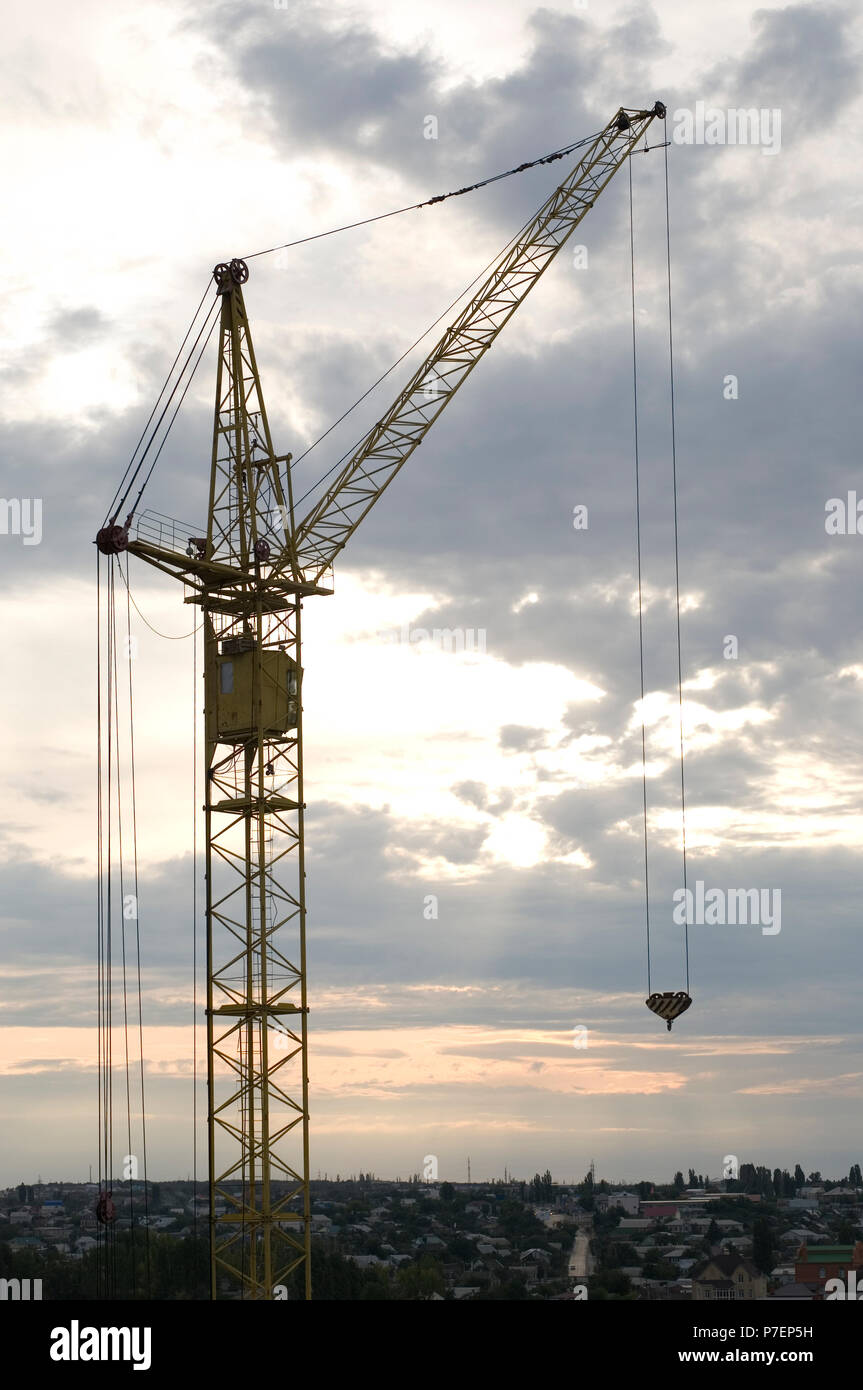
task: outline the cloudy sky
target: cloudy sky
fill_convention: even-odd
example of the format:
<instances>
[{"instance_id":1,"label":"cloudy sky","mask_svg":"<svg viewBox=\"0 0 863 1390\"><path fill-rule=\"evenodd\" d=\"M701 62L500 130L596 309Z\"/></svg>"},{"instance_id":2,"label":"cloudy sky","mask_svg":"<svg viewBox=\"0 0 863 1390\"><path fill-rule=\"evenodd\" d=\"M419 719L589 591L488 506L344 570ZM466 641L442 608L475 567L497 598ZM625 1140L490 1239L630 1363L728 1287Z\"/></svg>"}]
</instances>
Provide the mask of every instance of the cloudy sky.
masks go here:
<instances>
[{"instance_id":1,"label":"cloudy sky","mask_svg":"<svg viewBox=\"0 0 863 1390\"><path fill-rule=\"evenodd\" d=\"M84 1177L95 1158L95 534L214 263L418 201L532 159L601 128L618 108L667 103L669 137L698 106L764 112L761 144L675 142L669 147L689 883L781 894L781 930L702 923L690 927L692 1008L670 1033L646 1008L628 193L624 170L564 250L355 537L338 566L336 596L307 603L305 699L313 1172L411 1174L435 1153L441 1176L552 1173L667 1180L678 1166L717 1174L723 1157L844 1174L861 1159L860 888L863 651L857 614L863 537L827 534L825 506L860 486L860 186L851 140L860 105L861 23L853 5L528 4L372 0L346 5L240 0L222 4L12 4L6 7L3 76L4 257L2 498L41 502L41 535L0 534L4 668L0 914L2 1181ZM462 199L252 261L246 298L278 452L302 453L456 298L545 199L564 167L541 167ZM136 617L135 695L150 1174L192 1171L192 641L159 639ZM683 946L671 899L682 878L662 151L634 158L653 989L683 988ZM146 496L150 508L201 524L208 476L214 360L206 356ZM295 489L306 490L382 412L419 358L416 353L296 470ZM132 562L132 594L158 631L180 639L192 627L177 586ZM393 635L434 627L472 630L484 649L460 655Z\"/></svg>"}]
</instances>

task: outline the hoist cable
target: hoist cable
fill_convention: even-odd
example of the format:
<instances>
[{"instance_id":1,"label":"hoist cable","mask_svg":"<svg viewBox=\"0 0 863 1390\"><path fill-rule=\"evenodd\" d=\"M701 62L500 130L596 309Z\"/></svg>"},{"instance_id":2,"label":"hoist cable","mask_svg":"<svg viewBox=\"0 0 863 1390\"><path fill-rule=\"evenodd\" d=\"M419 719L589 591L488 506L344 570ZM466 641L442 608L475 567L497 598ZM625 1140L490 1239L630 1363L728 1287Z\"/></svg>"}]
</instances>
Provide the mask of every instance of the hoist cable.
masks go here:
<instances>
[{"instance_id":1,"label":"hoist cable","mask_svg":"<svg viewBox=\"0 0 863 1390\"><path fill-rule=\"evenodd\" d=\"M111 672L114 661L114 634L113 617L115 609L115 578L112 566L109 581L109 602L107 644L108 714L108 869L106 971L106 1028L107 1050L105 1081L107 1092L106 1112L108 1117L106 1132L106 1181L109 1191L113 1193L114 1161L113 1053L113 864L113 831L114 815L113 806L117 791L114 769L116 750L113 734L113 711L117 692L111 681ZM116 1293L116 1235L113 1224L108 1224L109 1239L111 1291Z\"/></svg>"},{"instance_id":2,"label":"hoist cable","mask_svg":"<svg viewBox=\"0 0 863 1390\"><path fill-rule=\"evenodd\" d=\"M114 763L113 720L113 689L111 679L113 652L112 616L114 605L113 569L109 564L107 578L107 598L105 644L105 690L107 763L105 820L107 827L105 898L105 916L101 963L102 996L100 1002L102 1042L101 1068L102 1104L102 1128L100 1154L100 1206L111 1199L113 1170L112 1003L112 855ZM109 1220L104 1220L104 1272L103 1285L105 1297L111 1298L116 1288L115 1242L113 1228ZM102 1213L108 1215L106 1205Z\"/></svg>"},{"instance_id":3,"label":"hoist cable","mask_svg":"<svg viewBox=\"0 0 863 1390\"><path fill-rule=\"evenodd\" d=\"M98 773L97 816L98 835L97 858L99 877L97 914L98 930L97 984L98 1088L97 1249L96 1254L97 1297L111 1300L116 1294L116 1240L108 1204L112 1199L113 1171L113 990L112 967L113 849L116 744L115 739L115 683L113 677L115 658L114 585L112 565L107 566L104 609L101 588L101 560L97 576L97 680L97 751Z\"/></svg>"},{"instance_id":4,"label":"hoist cable","mask_svg":"<svg viewBox=\"0 0 863 1390\"><path fill-rule=\"evenodd\" d=\"M151 477L181 407L215 328L220 319L218 301L215 301L204 321L182 371L185 371L212 314L212 320L207 335L192 368L157 451L131 509L132 515L136 512L145 488ZM160 417L159 424L164 417L182 377L182 372ZM155 429L147 448L152 444L155 433ZM128 495L132 479L124 497Z\"/></svg>"},{"instance_id":5,"label":"hoist cable","mask_svg":"<svg viewBox=\"0 0 863 1390\"><path fill-rule=\"evenodd\" d=\"M132 650L130 601L132 602L128 573L128 554L126 554L126 575L123 575L122 564L118 558L118 568L126 586L127 638L129 657L129 758L130 773L135 917L136 970L138 1017L138 1033L141 1104L142 1154L145 1230L145 1258L147 1297L151 1298L150 1223L149 1202L144 1053L140 924L140 908L138 862L136 776L132 666Z\"/></svg>"},{"instance_id":6,"label":"hoist cable","mask_svg":"<svg viewBox=\"0 0 863 1390\"><path fill-rule=\"evenodd\" d=\"M111 618L113 637L113 662L109 677L113 682L114 696L114 728L117 774L117 820L120 903L120 931L124 1060L127 1154L124 1166L133 1159L131 1089L126 948L126 903L124 863L122 785L122 772L120 760L119 685L117 662L117 641L116 610L112 607ZM135 1238L134 1188L130 1176L129 1195L130 1246L131 1285L133 1300L137 1293ZM128 647L125 655L129 658L130 652Z\"/></svg>"},{"instance_id":7,"label":"hoist cable","mask_svg":"<svg viewBox=\"0 0 863 1390\"><path fill-rule=\"evenodd\" d=\"M193 643L192 728L192 955L193 981L193 1017L192 1021L193 1065L192 1083L193 1091L193 1246L196 1257L192 1268L197 1269L198 1212L197 1125L198 1092L197 1035L198 1022L197 1011L197 936L198 930L197 907L197 677L198 646L197 641L197 627L192 631Z\"/></svg>"},{"instance_id":8,"label":"hoist cable","mask_svg":"<svg viewBox=\"0 0 863 1390\"><path fill-rule=\"evenodd\" d=\"M682 849L685 925L686 992L690 988L688 927L689 923L686 847L686 810L684 764L684 728L682 682L682 664L678 500L673 340L668 159L668 144L666 140L664 155L668 318L671 439L673 481L677 648L680 743L680 778Z\"/></svg>"},{"instance_id":9,"label":"hoist cable","mask_svg":"<svg viewBox=\"0 0 863 1390\"><path fill-rule=\"evenodd\" d=\"M648 856L648 819L647 794L644 657L642 563L640 489L636 331L634 237L632 163L628 160L630 231L630 275L631 283L634 440L636 515L639 653L642 766L644 866L647 958L647 993L651 994L650 914Z\"/></svg>"},{"instance_id":10,"label":"hoist cable","mask_svg":"<svg viewBox=\"0 0 863 1390\"><path fill-rule=\"evenodd\" d=\"M511 169L450 192L437 195L415 204L409 205L282 244L244 255L241 259L246 260L288 249L336 234L427 207L477 190L534 167L559 160L597 139L604 131L599 131L544 156L523 163Z\"/></svg>"},{"instance_id":11,"label":"hoist cable","mask_svg":"<svg viewBox=\"0 0 863 1390\"><path fill-rule=\"evenodd\" d=\"M162 639L167 640L186 640L201 630L203 623L199 624L189 633L173 635L160 632L145 617L131 593L128 580L128 573L124 575L121 568L120 572L132 605L141 620L149 630Z\"/></svg>"},{"instance_id":12,"label":"hoist cable","mask_svg":"<svg viewBox=\"0 0 863 1390\"><path fill-rule=\"evenodd\" d=\"M115 497L107 519L118 516L122 511L138 475L155 440L157 434L188 369L195 352L212 316L213 322L204 344L205 349L219 315L213 312L218 309L218 301L214 301L207 313L180 371L132 475L128 479L125 490L119 498ZM144 489L151 476L156 463L176 418L177 412L184 399L195 373L204 349L202 348L184 388L180 400L168 425L156 455L151 464L131 510L132 514L136 510Z\"/></svg>"},{"instance_id":13,"label":"hoist cable","mask_svg":"<svg viewBox=\"0 0 863 1390\"><path fill-rule=\"evenodd\" d=\"M423 332L360 397L298 456L291 462L293 470L378 387L455 307L518 239L534 219L534 213L527 220L505 245L478 273L472 280ZM437 198L373 218L365 220L372 222L418 208L479 188L527 168L561 158L596 139L598 135L593 135L550 155L451 194L441 195ZM362 435L333 465L294 502L295 509L320 487L356 450L366 436ZM365 224L359 222L279 247L269 248L274 251L284 249ZM261 251L255 255L269 254Z\"/></svg>"},{"instance_id":14,"label":"hoist cable","mask_svg":"<svg viewBox=\"0 0 863 1390\"><path fill-rule=\"evenodd\" d=\"M475 191L529 169L560 160L595 141L603 132L599 131L541 157L525 162L511 169L450 192L437 195L416 204L410 205L286 243L245 255L240 259L247 260L294 247L429 206ZM120 514L149 451L152 446L159 428L186 370L202 333L202 328L184 364L146 446L132 474L128 477L130 469L166 389L187 341L193 329L208 291L206 288L182 343L136 446L105 519L105 524ZM341 417L294 462L294 466L319 443L359 404L367 397L423 338L457 302L457 298L430 327ZM130 512L134 514L177 413L176 409L159 449ZM300 500L304 500L344 459L337 462ZM188 382L177 408L181 405L188 388ZM120 496L120 491L126 483L125 491ZM487 269L495 262L489 262ZM197 361L191 375L197 368ZM472 281L469 289L477 281Z\"/></svg>"},{"instance_id":15,"label":"hoist cable","mask_svg":"<svg viewBox=\"0 0 863 1390\"><path fill-rule=\"evenodd\" d=\"M192 331L210 288L210 281L207 285L161 389L134 449L129 463L121 479L105 518L105 524L121 510L123 501L131 487L143 461L143 456L130 480L127 492L118 504L118 499L138 451L165 392L187 341Z\"/></svg>"},{"instance_id":16,"label":"hoist cable","mask_svg":"<svg viewBox=\"0 0 863 1390\"><path fill-rule=\"evenodd\" d=\"M120 961L122 997L123 1060L126 1100L125 1143L129 1151L126 1161L134 1164L126 1177L125 1161L121 1184L128 1180L129 1240L122 1245L123 1260L128 1254L131 1297L139 1295L135 1186L138 1176L134 1157L138 1081L140 1085L146 1297L151 1294L151 1269L141 960L132 659L134 652L131 630L131 595L121 560L108 563L103 594L101 554L97 558L97 905L98 1181L96 1271L97 1297L108 1299L118 1297L118 1265L121 1253L115 1225L113 1013L115 987L113 973L115 913L120 912ZM129 660L128 750L122 725L120 616L117 611L116 575L118 571L126 584L126 655ZM127 906L134 903L135 937L135 964L138 1019L137 1035L138 1057L134 1056L134 1022L130 1000L132 963L126 934ZM126 887L134 885L134 894L127 898Z\"/></svg>"},{"instance_id":17,"label":"hoist cable","mask_svg":"<svg viewBox=\"0 0 863 1390\"><path fill-rule=\"evenodd\" d=\"M429 326L349 408L301 454L291 463L293 469L304 459L360 404L379 386L458 304L502 257L517 240L534 219L535 213L531 216L496 255L485 265L469 283ZM319 488L321 484L347 460L357 449L367 436L363 434L301 497L294 502L295 508Z\"/></svg>"},{"instance_id":18,"label":"hoist cable","mask_svg":"<svg viewBox=\"0 0 863 1390\"><path fill-rule=\"evenodd\" d=\"M103 1116L102 1065L103 1043L102 1019L104 939L105 919L104 910L103 845L103 762L102 739L102 610L101 555L96 552L97 669L97 943L97 1191L102 1192L102 1150ZM96 1260L96 1298L100 1297L103 1291L104 1255L103 1241L97 1225Z\"/></svg>"}]
</instances>

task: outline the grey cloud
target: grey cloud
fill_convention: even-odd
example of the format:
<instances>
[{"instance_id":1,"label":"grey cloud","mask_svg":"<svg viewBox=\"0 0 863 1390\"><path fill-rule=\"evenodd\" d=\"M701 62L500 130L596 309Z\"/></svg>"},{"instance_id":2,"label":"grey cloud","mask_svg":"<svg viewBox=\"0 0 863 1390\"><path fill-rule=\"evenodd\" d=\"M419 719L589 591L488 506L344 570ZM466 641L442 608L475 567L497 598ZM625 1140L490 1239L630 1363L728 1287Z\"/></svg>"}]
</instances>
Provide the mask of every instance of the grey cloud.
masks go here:
<instances>
[{"instance_id":1,"label":"grey cloud","mask_svg":"<svg viewBox=\"0 0 863 1390\"><path fill-rule=\"evenodd\" d=\"M84 347L107 335L111 327L111 321L95 306L81 306L77 308L62 310L54 314L48 325L48 331L63 343L74 348Z\"/></svg>"},{"instance_id":2,"label":"grey cloud","mask_svg":"<svg viewBox=\"0 0 863 1390\"><path fill-rule=\"evenodd\" d=\"M753 21L754 39L737 75L741 89L752 93L759 106L781 106L784 112L792 115L795 131L802 137L806 131L835 120L859 94L859 66L853 50L852 25L854 11L849 6L797 4L774 10L756 11Z\"/></svg>"},{"instance_id":3,"label":"grey cloud","mask_svg":"<svg viewBox=\"0 0 863 1390\"><path fill-rule=\"evenodd\" d=\"M517 751L535 751L547 746L547 733L543 730L517 725L503 725L499 732L499 743L502 748Z\"/></svg>"},{"instance_id":4,"label":"grey cloud","mask_svg":"<svg viewBox=\"0 0 863 1390\"><path fill-rule=\"evenodd\" d=\"M847 170L819 164L801 136L841 117L859 81L845 10L800 5L761 14L739 51L704 73L682 73L679 91L649 92L650 67L669 39L646 7L610 35L580 18L538 11L531 21L532 49L505 79L440 87L447 69L425 49L397 54L355 22L332 34L320 13L228 6L216 12L190 6L186 23L221 40L232 17L232 48L220 50L249 99L238 121L269 113L266 134L278 154L324 153L357 179L365 210L376 211L375 170L402 177L406 201L502 168L599 126L619 102L664 97L671 107L718 94L782 106L797 146L768 161L756 151L674 147L670 153L682 592L702 597L682 618L684 679L709 667L717 684L689 697L720 714L751 703L773 717L687 756L689 810L792 811L793 785L776 791L774 773L822 760L819 816L860 814L859 684L837 672L863 659L857 598L863 538L825 536L824 502L859 486L859 280L848 249ZM579 277L561 257L534 292L563 304L574 335L526 348L514 322L351 542L342 569L374 570L392 586L442 594L422 625L486 628L490 655L511 664L553 662L606 692L563 712L563 741L603 736L632 777L582 788L556 787L543 731L531 721L491 730L505 754L529 758L544 795L532 809L559 854L584 848L594 867L489 868L484 826L467 834L439 819L423 828L381 810L310 804L307 818L312 989L356 992L314 1013L315 1027L369 1027L364 991L380 990L385 1024L471 1023L505 1028L599 1026L620 1041L647 1034L638 729L627 729L638 692L630 323L628 316L628 202L621 177L582 226L591 269ZM718 886L779 886L784 894L780 936L692 928L693 1010L672 1037L797 1036L804 1054L778 1061L768 1074L790 1079L821 1062L820 1034L858 1035L859 871L853 850L732 828L720 851L690 852L690 875ZM358 334L364 285L345 268L358 243L332 242L323 258L290 260L290 291L259 261L246 300L269 351L259 356L280 446L300 453L316 433L307 416L334 419L425 325L381 317L372 333ZM6 427L2 494L45 498L43 545L26 551L0 536L3 580L21 593L37 578L91 574L93 535L147 413L136 406L83 433L40 420ZM637 206L644 575L652 602L645 618L647 689L677 693L661 154L633 166ZM2 958L22 971L4 981L4 1019L15 1024L93 1023L93 884L32 863L16 845L0 869ZM191 950L188 857L147 872L142 920L149 1022L189 1023ZM186 403L147 502L196 523L203 515L211 409ZM438 214L501 244L553 187L548 168L496 185L467 211L465 199ZM669 916L682 865L674 828L650 843L655 984L680 985L683 946ZM629 1103L626 1125L714 1135L716 1124L760 1126L764 1100L693 1119L691 1090L657 1108L651 1096ZM337 322L279 320L294 285L316 273L344 288ZM397 374L302 466L297 479L310 484L373 419L401 381ZM173 354L165 325L127 350L150 407ZM55 313L42 366L64 345L116 332L96 307ZM825 1109L776 1111L776 1137L819 1146L831 1126ZM511 788L458 782L454 798L491 816L513 804ZM650 807L675 817L678 770L673 760L649 785ZM470 882L428 881L415 866L434 854L477 871ZM621 1111L605 1098L566 1113L579 1126L618 1124ZM575 534L570 519L576 501L590 505L590 529ZM790 224L812 245L805 256L774 228ZM663 1034L646 1062L678 1063ZM40 1081L40 1097L65 1096L69 1078ZM421 139L425 113L439 113L440 140ZM740 400L722 400L725 374L739 376ZM726 633L740 638L738 662L721 658ZM439 895L440 920L424 921L425 894ZM514 613L513 605L533 588L541 600ZM455 289L439 265L442 304Z\"/></svg>"}]
</instances>

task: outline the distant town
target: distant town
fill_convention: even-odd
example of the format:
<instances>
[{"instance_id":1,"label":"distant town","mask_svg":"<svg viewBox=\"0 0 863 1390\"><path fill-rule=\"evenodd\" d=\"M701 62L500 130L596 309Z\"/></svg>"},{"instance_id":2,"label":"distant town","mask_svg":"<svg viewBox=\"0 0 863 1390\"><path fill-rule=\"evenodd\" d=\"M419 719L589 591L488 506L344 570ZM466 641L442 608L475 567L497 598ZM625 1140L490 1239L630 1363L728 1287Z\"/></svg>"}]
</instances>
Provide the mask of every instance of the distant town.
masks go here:
<instances>
[{"instance_id":1,"label":"distant town","mask_svg":"<svg viewBox=\"0 0 863 1390\"><path fill-rule=\"evenodd\" d=\"M768 1300L801 1301L863 1296L863 1181L859 1164L842 1179L741 1163L738 1178L712 1181L690 1169L664 1185L646 1181L614 1186L589 1171L580 1183L556 1183L549 1170L530 1179L463 1183L380 1179L371 1174L313 1181L311 1224L314 1298L326 1300ZM97 1218L97 1185L38 1180L0 1191L0 1298L60 1300L97 1297L99 1257L110 1243L115 1297L142 1299L206 1299L208 1295L208 1221L206 1184L180 1181L114 1183L111 1234ZM285 1300L303 1299L299 1277L281 1291Z\"/></svg>"}]
</instances>

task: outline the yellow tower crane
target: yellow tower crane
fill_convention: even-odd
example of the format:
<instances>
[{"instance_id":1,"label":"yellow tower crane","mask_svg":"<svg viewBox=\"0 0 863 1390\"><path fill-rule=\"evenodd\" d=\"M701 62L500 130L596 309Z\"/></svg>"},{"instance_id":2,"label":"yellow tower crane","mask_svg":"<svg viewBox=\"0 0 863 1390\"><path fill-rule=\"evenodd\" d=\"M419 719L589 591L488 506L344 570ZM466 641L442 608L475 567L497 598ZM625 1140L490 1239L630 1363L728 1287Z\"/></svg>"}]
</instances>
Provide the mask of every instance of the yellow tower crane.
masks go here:
<instances>
[{"instance_id":1,"label":"yellow tower crane","mask_svg":"<svg viewBox=\"0 0 863 1390\"><path fill-rule=\"evenodd\" d=\"M294 512L290 455L275 454L243 296L249 267L240 259L216 266L213 277L221 308L215 413L206 535L184 537L176 527L107 518L96 539L101 553L128 551L185 584L186 602L200 607L204 628L208 1118L211 1296L266 1299L302 1266L306 1299L311 1297L308 1074L301 628L303 598L333 593L332 563L625 160L665 108L659 101L649 110L620 109L511 245L384 415L370 431L311 510L298 521Z\"/></svg>"}]
</instances>

